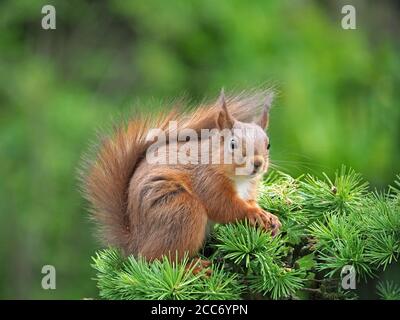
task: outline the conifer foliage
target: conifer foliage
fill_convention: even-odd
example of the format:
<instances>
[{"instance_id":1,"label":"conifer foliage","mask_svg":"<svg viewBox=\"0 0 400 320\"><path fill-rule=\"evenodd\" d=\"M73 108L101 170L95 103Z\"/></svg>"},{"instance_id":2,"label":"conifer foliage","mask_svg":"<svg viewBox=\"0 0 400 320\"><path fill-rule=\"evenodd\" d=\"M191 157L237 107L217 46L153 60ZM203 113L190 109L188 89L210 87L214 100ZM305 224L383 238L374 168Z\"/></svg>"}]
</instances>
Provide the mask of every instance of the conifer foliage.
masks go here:
<instances>
[{"instance_id":1,"label":"conifer foliage","mask_svg":"<svg viewBox=\"0 0 400 320\"><path fill-rule=\"evenodd\" d=\"M166 259L149 263L142 258L124 257L116 249L110 248L97 252L92 265L97 273L96 279L100 297L106 299L355 299L357 295L354 290L344 290L341 285L341 272L345 266L350 266L356 271L356 283L364 283L380 276L391 265L399 268L398 261L400 254L400 176L396 177L395 183L384 192L371 191L361 175L343 166L336 173L333 180L324 174L319 178L309 175L294 178L284 173L276 171L269 174L260 188L259 205L279 217L282 223L281 233L274 237L258 228L251 227L247 221L224 225L216 225L199 257L212 261L210 277L203 272L193 273L187 266L189 259L179 262ZM376 290L377 297L384 299L400 299L400 285L396 283L379 281Z\"/></svg>"}]
</instances>

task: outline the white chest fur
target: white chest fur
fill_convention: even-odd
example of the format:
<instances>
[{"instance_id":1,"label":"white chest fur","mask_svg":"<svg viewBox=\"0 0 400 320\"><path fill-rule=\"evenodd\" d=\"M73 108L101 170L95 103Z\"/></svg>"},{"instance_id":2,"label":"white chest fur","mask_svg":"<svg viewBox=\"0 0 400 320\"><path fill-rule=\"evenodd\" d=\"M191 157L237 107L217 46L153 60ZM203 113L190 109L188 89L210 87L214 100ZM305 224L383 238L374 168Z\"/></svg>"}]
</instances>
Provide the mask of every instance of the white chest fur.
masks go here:
<instances>
[{"instance_id":1,"label":"white chest fur","mask_svg":"<svg viewBox=\"0 0 400 320\"><path fill-rule=\"evenodd\" d=\"M250 179L241 178L243 179L239 179L235 180L235 182L236 190L239 196L240 197L245 200L249 200L252 196L252 192L254 187L254 181Z\"/></svg>"}]
</instances>

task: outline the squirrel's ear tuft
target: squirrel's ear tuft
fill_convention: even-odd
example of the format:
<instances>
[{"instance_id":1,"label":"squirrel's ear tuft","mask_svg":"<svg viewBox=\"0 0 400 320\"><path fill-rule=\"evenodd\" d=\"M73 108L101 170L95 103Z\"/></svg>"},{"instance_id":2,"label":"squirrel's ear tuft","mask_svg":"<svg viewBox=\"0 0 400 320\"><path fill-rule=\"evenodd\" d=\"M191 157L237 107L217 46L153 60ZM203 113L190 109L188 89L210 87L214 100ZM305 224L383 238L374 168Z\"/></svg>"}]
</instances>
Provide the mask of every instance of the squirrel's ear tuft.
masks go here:
<instances>
[{"instance_id":1,"label":"squirrel's ear tuft","mask_svg":"<svg viewBox=\"0 0 400 320\"><path fill-rule=\"evenodd\" d=\"M268 127L269 119L269 111L272 104L272 100L273 100L274 95L272 92L268 94L265 100L262 110L261 116L258 122L258 124L261 128L265 129Z\"/></svg>"},{"instance_id":2,"label":"squirrel's ear tuft","mask_svg":"<svg viewBox=\"0 0 400 320\"><path fill-rule=\"evenodd\" d=\"M234 124L234 120L232 116L231 116L227 107L224 91L223 87L221 90L220 96L218 100L219 102L220 108L219 112L217 116L217 124L220 130L221 129L230 129L232 128Z\"/></svg>"}]
</instances>

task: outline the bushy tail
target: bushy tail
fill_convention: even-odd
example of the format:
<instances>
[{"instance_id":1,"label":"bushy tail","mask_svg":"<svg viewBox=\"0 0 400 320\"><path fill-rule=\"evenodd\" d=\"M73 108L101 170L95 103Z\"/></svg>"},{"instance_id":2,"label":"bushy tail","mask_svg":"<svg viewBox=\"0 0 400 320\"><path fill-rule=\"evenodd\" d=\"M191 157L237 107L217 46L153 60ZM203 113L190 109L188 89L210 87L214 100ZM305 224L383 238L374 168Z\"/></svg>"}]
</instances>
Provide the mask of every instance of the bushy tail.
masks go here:
<instances>
[{"instance_id":1,"label":"bushy tail","mask_svg":"<svg viewBox=\"0 0 400 320\"><path fill-rule=\"evenodd\" d=\"M80 178L84 195L91 205L91 211L92 217L99 226L102 240L109 245L118 247L124 250L129 247L130 231L129 215L127 209L129 184L136 167L145 156L146 151L150 143L146 141L147 132L152 128L156 128L165 129L172 118L174 118L175 112L171 112L170 114L144 118L143 116L137 117L128 122L126 126L116 129L113 134L103 139L97 151L97 157L93 160L86 159L84 167L80 174Z\"/></svg>"}]
</instances>

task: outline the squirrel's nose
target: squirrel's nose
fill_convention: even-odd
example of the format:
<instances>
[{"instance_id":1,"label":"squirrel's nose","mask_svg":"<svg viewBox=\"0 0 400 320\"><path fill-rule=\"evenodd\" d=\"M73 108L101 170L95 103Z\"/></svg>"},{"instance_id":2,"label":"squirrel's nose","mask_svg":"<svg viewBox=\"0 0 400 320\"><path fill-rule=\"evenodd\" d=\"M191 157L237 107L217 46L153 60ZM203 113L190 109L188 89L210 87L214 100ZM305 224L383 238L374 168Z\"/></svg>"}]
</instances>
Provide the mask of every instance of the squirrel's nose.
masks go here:
<instances>
[{"instance_id":1,"label":"squirrel's nose","mask_svg":"<svg viewBox=\"0 0 400 320\"><path fill-rule=\"evenodd\" d=\"M260 159L255 159L253 163L254 167L255 170L257 170L260 166L261 168L262 162Z\"/></svg>"}]
</instances>

